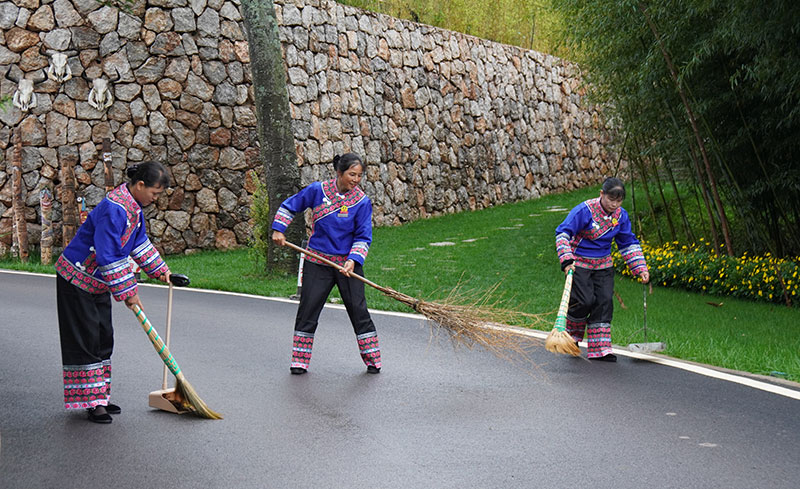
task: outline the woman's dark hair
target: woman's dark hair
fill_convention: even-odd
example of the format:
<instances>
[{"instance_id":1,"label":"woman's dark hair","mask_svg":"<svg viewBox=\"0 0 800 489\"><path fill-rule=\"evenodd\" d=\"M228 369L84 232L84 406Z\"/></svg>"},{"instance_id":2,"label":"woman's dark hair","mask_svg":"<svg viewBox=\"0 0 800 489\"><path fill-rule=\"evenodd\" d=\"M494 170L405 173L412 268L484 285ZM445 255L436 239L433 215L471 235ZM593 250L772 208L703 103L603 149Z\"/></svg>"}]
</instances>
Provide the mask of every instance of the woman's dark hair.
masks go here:
<instances>
[{"instance_id":1,"label":"woman's dark hair","mask_svg":"<svg viewBox=\"0 0 800 489\"><path fill-rule=\"evenodd\" d=\"M359 165L364 166L364 164L361 159L361 157L354 153L347 153L343 155L338 155L334 156L333 161L334 166L335 170L339 173L343 173L353 166Z\"/></svg>"},{"instance_id":2,"label":"woman's dark hair","mask_svg":"<svg viewBox=\"0 0 800 489\"><path fill-rule=\"evenodd\" d=\"M160 186L166 189L170 184L170 177L164 165L156 161L147 161L141 163L132 165L126 169L126 173L130 181L130 185L135 185L139 181L143 181L146 187L156 187Z\"/></svg>"},{"instance_id":3,"label":"woman's dark hair","mask_svg":"<svg viewBox=\"0 0 800 489\"><path fill-rule=\"evenodd\" d=\"M608 177L604 182L602 186L602 190L605 195L614 200L620 200L624 199L626 194L625 189L623 182L619 179L614 177Z\"/></svg>"}]
</instances>

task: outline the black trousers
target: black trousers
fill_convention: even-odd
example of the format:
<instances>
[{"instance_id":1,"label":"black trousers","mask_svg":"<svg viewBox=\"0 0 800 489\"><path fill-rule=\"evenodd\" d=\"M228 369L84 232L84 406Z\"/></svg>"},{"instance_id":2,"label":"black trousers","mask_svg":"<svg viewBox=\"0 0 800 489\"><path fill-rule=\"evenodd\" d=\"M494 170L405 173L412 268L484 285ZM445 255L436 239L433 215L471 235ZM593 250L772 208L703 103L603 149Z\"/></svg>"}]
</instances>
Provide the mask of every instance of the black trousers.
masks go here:
<instances>
[{"instance_id":1,"label":"black trousers","mask_svg":"<svg viewBox=\"0 0 800 489\"><path fill-rule=\"evenodd\" d=\"M357 279L346 276L332 267L318 264L305 260L303 270L303 281L301 295L295 323L295 331L313 335L317 329L319 316L334 285L338 288L355 333L359 335L377 331L368 312L364 292L364 283ZM356 262L354 272L363 276L363 267Z\"/></svg>"},{"instance_id":2,"label":"black trousers","mask_svg":"<svg viewBox=\"0 0 800 489\"><path fill-rule=\"evenodd\" d=\"M573 321L580 322L586 321L590 324L603 323L611 323L613 311L614 269L610 268L597 270L575 267L573 278L573 282L568 311L568 318Z\"/></svg>"},{"instance_id":3,"label":"black trousers","mask_svg":"<svg viewBox=\"0 0 800 489\"><path fill-rule=\"evenodd\" d=\"M110 359L113 349L113 335L111 302L110 293L92 294L72 285L60 276L57 276L57 307L61 345L62 361L63 365L91 365Z\"/></svg>"},{"instance_id":4,"label":"black trousers","mask_svg":"<svg viewBox=\"0 0 800 489\"><path fill-rule=\"evenodd\" d=\"M58 276L56 287L57 306L63 369L64 397L64 406L68 409L81 409L107 405L110 397L111 379L111 356L113 349L113 334L110 293L94 294L85 291Z\"/></svg>"}]
</instances>

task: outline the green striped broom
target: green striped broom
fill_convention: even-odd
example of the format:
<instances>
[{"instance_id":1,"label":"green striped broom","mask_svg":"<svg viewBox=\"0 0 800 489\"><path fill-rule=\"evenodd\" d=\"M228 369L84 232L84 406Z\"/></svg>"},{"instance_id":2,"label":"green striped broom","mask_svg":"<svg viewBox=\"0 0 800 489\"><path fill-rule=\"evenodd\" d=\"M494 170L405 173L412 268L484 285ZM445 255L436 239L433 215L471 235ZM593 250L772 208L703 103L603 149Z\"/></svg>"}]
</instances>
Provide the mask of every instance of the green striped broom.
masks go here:
<instances>
[{"instance_id":1,"label":"green striped broom","mask_svg":"<svg viewBox=\"0 0 800 489\"><path fill-rule=\"evenodd\" d=\"M210 409L199 396L191 385L186 379L183 373L175 360L155 329L149 321L142 309L136 304L134 311L136 316L162 360L176 378L176 400L173 402L178 402L181 409L188 411L200 417L210 419L222 419L222 415Z\"/></svg>"},{"instance_id":2,"label":"green striped broom","mask_svg":"<svg viewBox=\"0 0 800 489\"><path fill-rule=\"evenodd\" d=\"M569 270L566 277L565 284L557 316L554 327L548 335L545 342L545 348L549 351L554 353L567 354L574 356L580 356L580 350L571 335L566 332L566 318L570 297L573 278L573 270Z\"/></svg>"}]
</instances>

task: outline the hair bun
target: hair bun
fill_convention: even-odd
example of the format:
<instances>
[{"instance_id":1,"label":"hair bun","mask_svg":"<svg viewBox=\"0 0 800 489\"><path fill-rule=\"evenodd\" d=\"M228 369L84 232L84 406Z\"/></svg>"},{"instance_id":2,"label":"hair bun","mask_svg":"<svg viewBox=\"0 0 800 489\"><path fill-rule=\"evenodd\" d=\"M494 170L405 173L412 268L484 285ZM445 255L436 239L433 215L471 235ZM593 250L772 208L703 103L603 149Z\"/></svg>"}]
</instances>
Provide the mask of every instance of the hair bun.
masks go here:
<instances>
[{"instance_id":1,"label":"hair bun","mask_svg":"<svg viewBox=\"0 0 800 489\"><path fill-rule=\"evenodd\" d=\"M338 154L333 157L333 163L335 167L341 159L341 155L338 155Z\"/></svg>"},{"instance_id":2,"label":"hair bun","mask_svg":"<svg viewBox=\"0 0 800 489\"><path fill-rule=\"evenodd\" d=\"M133 165L132 165L126 169L126 174L129 178L133 178L138 172L139 168L139 164L135 164Z\"/></svg>"}]
</instances>

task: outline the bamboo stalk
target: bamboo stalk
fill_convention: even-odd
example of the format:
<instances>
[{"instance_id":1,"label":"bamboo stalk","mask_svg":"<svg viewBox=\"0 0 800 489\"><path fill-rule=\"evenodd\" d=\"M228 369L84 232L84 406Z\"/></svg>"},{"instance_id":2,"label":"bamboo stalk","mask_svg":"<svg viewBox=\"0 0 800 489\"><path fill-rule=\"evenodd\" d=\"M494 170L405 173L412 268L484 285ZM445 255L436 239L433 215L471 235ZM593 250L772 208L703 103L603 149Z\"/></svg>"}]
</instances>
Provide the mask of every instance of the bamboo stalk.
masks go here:
<instances>
[{"instance_id":1,"label":"bamboo stalk","mask_svg":"<svg viewBox=\"0 0 800 489\"><path fill-rule=\"evenodd\" d=\"M675 194L677 200L682 221L687 240L691 242L695 240L694 234L689 223L679 190L676 183L673 171L669 163L665 159L664 166L669 177L670 183Z\"/></svg>"},{"instance_id":2,"label":"bamboo stalk","mask_svg":"<svg viewBox=\"0 0 800 489\"><path fill-rule=\"evenodd\" d=\"M655 179L660 198L665 210L665 215L667 219L669 227L672 240L675 241L677 240L676 230L672 218L671 213L664 194L661 180L659 174L657 166L653 163L652 168L653 168L652 172Z\"/></svg>"}]
</instances>

